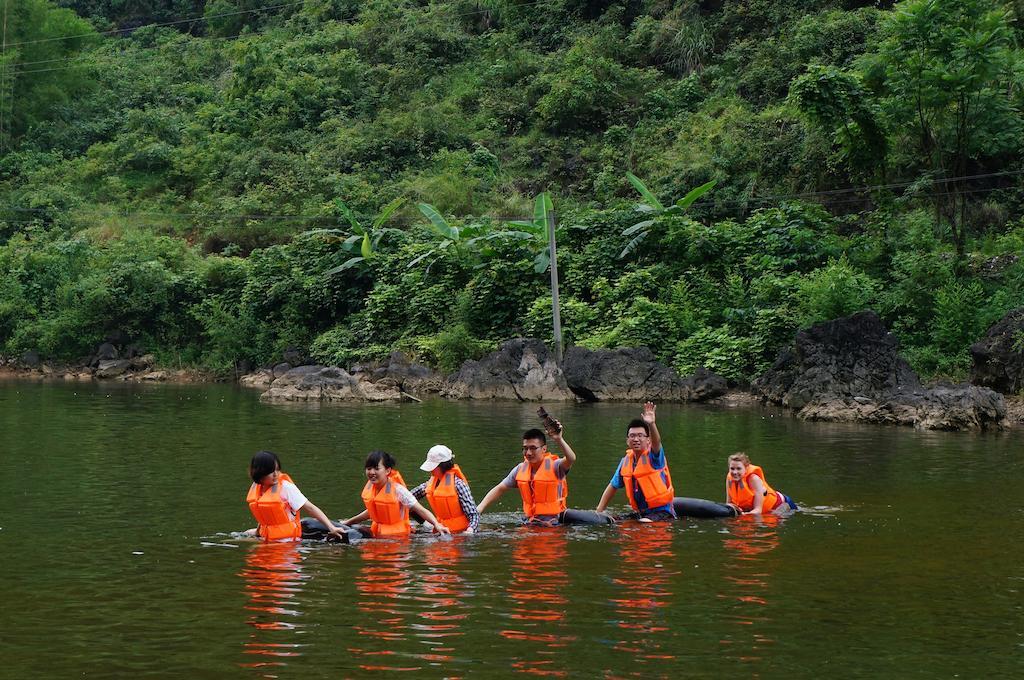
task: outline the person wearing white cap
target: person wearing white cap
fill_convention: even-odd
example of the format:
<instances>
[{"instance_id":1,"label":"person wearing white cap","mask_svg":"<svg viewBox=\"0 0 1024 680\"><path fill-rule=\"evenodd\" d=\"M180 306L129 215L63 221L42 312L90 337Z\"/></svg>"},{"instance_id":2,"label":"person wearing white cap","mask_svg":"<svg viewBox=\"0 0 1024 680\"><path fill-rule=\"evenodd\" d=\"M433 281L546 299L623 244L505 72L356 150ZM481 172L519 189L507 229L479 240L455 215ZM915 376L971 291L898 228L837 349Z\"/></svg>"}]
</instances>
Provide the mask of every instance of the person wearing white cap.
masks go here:
<instances>
[{"instance_id":1,"label":"person wearing white cap","mask_svg":"<svg viewBox=\"0 0 1024 680\"><path fill-rule=\"evenodd\" d=\"M475 533L479 524L479 515L467 480L460 468L454 461L454 454L450 448L438 443L428 450L426 459L419 469L432 473L430 479L414 488L411 493L418 499L427 497L431 508L440 521L454 533Z\"/></svg>"}]
</instances>

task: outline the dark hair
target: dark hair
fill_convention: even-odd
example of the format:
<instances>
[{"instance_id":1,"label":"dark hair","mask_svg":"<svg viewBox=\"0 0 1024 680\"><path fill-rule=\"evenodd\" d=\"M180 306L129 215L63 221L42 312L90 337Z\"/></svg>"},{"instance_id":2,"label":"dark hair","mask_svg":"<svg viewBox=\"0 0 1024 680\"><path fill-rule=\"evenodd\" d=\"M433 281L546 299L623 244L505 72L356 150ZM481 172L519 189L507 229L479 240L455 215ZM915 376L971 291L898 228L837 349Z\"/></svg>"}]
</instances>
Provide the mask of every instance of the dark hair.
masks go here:
<instances>
[{"instance_id":1,"label":"dark hair","mask_svg":"<svg viewBox=\"0 0 1024 680\"><path fill-rule=\"evenodd\" d=\"M634 418L636 419L631 420L627 427L626 433L628 434L630 429L637 428L641 428L644 430L645 434L650 435L650 430L648 424L643 420L639 418Z\"/></svg>"},{"instance_id":2,"label":"dark hair","mask_svg":"<svg viewBox=\"0 0 1024 680\"><path fill-rule=\"evenodd\" d=\"M381 450L374 450L368 454L365 464L365 469L377 468L380 463L383 463L385 468L390 469L394 469L398 463L391 454Z\"/></svg>"},{"instance_id":3,"label":"dark hair","mask_svg":"<svg viewBox=\"0 0 1024 680\"><path fill-rule=\"evenodd\" d=\"M455 465L455 461L450 459L451 460L444 461L438 464L437 468L441 473L445 473L452 469Z\"/></svg>"},{"instance_id":4,"label":"dark hair","mask_svg":"<svg viewBox=\"0 0 1024 680\"><path fill-rule=\"evenodd\" d=\"M269 451L263 450L256 453L251 460L250 465L250 475L254 482L258 484L263 478L281 468L280 460L276 453Z\"/></svg>"},{"instance_id":5,"label":"dark hair","mask_svg":"<svg viewBox=\"0 0 1024 680\"><path fill-rule=\"evenodd\" d=\"M522 440L527 440L532 439L539 440L546 444L546 437L544 432L540 429L535 428L531 428L524 432L522 436Z\"/></svg>"}]
</instances>

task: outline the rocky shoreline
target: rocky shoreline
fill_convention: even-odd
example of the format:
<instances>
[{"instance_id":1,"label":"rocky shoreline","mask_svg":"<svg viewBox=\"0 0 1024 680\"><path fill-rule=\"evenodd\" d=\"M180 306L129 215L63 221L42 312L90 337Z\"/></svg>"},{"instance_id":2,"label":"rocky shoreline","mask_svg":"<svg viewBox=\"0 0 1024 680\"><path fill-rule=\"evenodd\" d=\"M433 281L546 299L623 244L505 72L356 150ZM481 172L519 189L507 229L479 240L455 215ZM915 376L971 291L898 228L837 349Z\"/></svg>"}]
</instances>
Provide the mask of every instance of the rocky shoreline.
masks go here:
<instances>
[{"instance_id":1,"label":"rocky shoreline","mask_svg":"<svg viewBox=\"0 0 1024 680\"><path fill-rule=\"evenodd\" d=\"M1014 310L971 348L975 361L972 384L924 384L898 353L898 342L874 313L867 311L799 330L792 345L782 350L773 366L747 389L730 387L724 378L702 368L685 377L659 362L648 348L601 350L570 347L560 365L540 340L518 338L505 342L497 351L478 361L469 361L448 377L397 352L383 362L342 367L307 364L297 352L286 353L287 361L240 376L238 384L263 391L259 399L268 402L346 401L352 402L419 401L425 398L537 401L618 401L701 402L729 406L763 403L784 407L801 419L902 425L931 430L982 430L1024 426L1024 396L1020 395L1024 356L1016 348L1024 321L1024 310ZM155 366L153 356L131 347L122 349L107 341L78 366L53 366L28 353L17 361L0 360L0 378L189 383L223 381L218 376L193 370L169 370ZM996 390L1017 387L1008 397Z\"/></svg>"}]
</instances>

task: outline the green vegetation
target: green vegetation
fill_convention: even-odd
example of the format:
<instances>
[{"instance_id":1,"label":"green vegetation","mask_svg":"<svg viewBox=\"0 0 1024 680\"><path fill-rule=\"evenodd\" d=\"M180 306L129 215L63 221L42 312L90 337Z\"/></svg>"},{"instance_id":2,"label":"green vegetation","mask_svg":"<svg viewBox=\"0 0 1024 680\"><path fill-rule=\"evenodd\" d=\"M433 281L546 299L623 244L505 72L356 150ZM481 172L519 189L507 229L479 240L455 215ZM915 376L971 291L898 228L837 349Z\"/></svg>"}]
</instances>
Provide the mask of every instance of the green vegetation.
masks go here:
<instances>
[{"instance_id":1,"label":"green vegetation","mask_svg":"<svg viewBox=\"0 0 1024 680\"><path fill-rule=\"evenodd\" d=\"M702 364L740 382L765 369L799 326L871 307L897 332L914 367L929 375L962 376L969 366L968 346L988 325L1024 301L1024 214L1020 3L979 0L906 0L887 10L852 0L626 1L309 0L266 4L242 0L23 0L9 5L0 79L0 355L36 350L48 359L74 361L116 330L156 353L161 361L227 372L241 360L265 364L293 345L326 362L345 364L402 349L449 371L519 333L551 339L546 216L555 209L565 340L588 347L646 346L684 373Z\"/></svg>"}]
</instances>

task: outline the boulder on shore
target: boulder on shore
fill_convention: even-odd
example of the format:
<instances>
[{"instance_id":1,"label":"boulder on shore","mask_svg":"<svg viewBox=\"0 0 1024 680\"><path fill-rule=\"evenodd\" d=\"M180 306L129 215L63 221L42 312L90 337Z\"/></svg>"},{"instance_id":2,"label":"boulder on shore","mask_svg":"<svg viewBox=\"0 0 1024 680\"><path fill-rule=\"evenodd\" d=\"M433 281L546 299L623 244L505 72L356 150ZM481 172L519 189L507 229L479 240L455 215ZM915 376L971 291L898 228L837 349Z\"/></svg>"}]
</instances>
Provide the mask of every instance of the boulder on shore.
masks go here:
<instances>
[{"instance_id":1,"label":"boulder on shore","mask_svg":"<svg viewBox=\"0 0 1024 680\"><path fill-rule=\"evenodd\" d=\"M1001 395L989 389L966 385L923 386L918 376L898 353L899 343L874 312L864 311L847 317L814 325L797 333L792 346L783 350L770 370L753 382L752 391L764 400L792 408L800 418L833 421L856 421L914 426L918 428L948 430L1001 428L1006 420L1006 405Z\"/></svg>"},{"instance_id":2,"label":"boulder on shore","mask_svg":"<svg viewBox=\"0 0 1024 680\"><path fill-rule=\"evenodd\" d=\"M584 401L606 401L610 400L631 401L705 401L725 394L728 386L725 379L703 368L698 369L693 376L683 378L671 368L659 362L649 348L622 348L614 350L592 350L572 346L565 354L563 368L568 388Z\"/></svg>"},{"instance_id":3,"label":"boulder on shore","mask_svg":"<svg viewBox=\"0 0 1024 680\"><path fill-rule=\"evenodd\" d=\"M971 380L973 384L990 388L1004 394L1016 394L1024 388L1024 307L1010 312L999 321L992 325L981 339L970 347L973 362Z\"/></svg>"},{"instance_id":4,"label":"boulder on shore","mask_svg":"<svg viewBox=\"0 0 1024 680\"><path fill-rule=\"evenodd\" d=\"M466 361L458 371L450 377L441 392L442 397L458 399L499 399L529 401L545 401L574 400L575 396L567 387L565 378L552 355L541 340L517 338L505 342L499 350L478 361Z\"/></svg>"},{"instance_id":5,"label":"boulder on shore","mask_svg":"<svg viewBox=\"0 0 1024 680\"><path fill-rule=\"evenodd\" d=\"M359 378L338 367L311 365L293 368L274 380L269 389L260 396L261 401L401 401L403 397L400 387L373 383Z\"/></svg>"}]
</instances>

